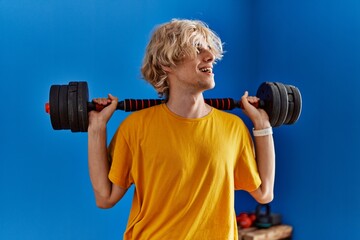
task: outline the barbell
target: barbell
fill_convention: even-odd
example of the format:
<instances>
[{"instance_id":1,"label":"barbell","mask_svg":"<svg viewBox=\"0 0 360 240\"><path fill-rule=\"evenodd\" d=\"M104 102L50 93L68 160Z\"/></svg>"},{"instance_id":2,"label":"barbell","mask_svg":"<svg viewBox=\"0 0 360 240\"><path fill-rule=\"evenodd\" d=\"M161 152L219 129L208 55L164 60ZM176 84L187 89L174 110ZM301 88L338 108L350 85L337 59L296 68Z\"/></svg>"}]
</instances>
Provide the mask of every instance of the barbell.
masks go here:
<instances>
[{"instance_id":1,"label":"barbell","mask_svg":"<svg viewBox=\"0 0 360 240\"><path fill-rule=\"evenodd\" d=\"M88 112L93 110L100 111L104 106L89 101L88 82L82 81L80 82L71 82L67 85L51 85L49 95L49 102L45 104L45 111L50 114L51 124L54 130L70 129L73 132L87 132L88 126ZM271 126L277 127L283 124L289 125L293 124L299 119L302 108L302 99L301 94L298 88L292 85L288 85L278 82L263 82L259 87L256 96L261 100L256 104L254 104L255 107L264 109L268 114ZM117 103L117 110L123 110L127 112L140 110L166 102L162 99L126 99ZM205 99L205 102L215 108L222 110L231 110L235 108L242 108L241 102L230 98L213 98L209 99Z\"/></svg>"}]
</instances>

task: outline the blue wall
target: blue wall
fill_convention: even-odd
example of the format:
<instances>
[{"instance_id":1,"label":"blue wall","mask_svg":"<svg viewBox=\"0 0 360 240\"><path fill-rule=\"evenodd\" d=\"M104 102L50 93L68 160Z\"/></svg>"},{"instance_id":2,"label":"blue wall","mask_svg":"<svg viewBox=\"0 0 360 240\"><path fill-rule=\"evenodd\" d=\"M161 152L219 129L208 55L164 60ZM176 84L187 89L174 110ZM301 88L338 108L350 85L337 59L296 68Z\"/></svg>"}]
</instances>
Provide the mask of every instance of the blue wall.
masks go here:
<instances>
[{"instance_id":1,"label":"blue wall","mask_svg":"<svg viewBox=\"0 0 360 240\"><path fill-rule=\"evenodd\" d=\"M358 171L360 167L358 149L360 145L360 129L359 125L360 109L358 104L360 80L360 1L284 1L276 0L274 1L257 1L254 7L256 11L253 20L253 36L257 43L256 58L256 67L253 80L290 81L301 89L303 96L303 113L299 122L293 127L284 127L275 132L278 160L277 164L276 197L272 207L284 214L285 220L295 226L295 239L360 239L360 234L356 229L360 229L360 221L358 217L360 210L360 195Z\"/></svg>"},{"instance_id":2,"label":"blue wall","mask_svg":"<svg viewBox=\"0 0 360 240\"><path fill-rule=\"evenodd\" d=\"M206 93L206 97L239 97L245 89L255 94L258 85L264 81L279 81L299 86L303 97L303 111L300 120L293 126L283 126L274 130L277 156L275 199L272 205L273 211L283 214L284 222L294 226L294 239L355 239L360 237L358 231L360 224L356 214L360 214L357 172L360 166L356 148L360 146L359 108L357 102L360 72L359 64L360 60L360 3L354 1L279 1L250 1L189 1L140 0L124 1L107 0L101 1L87 0L41 1L1 0L0 5L0 95L2 99L0 151L0 239L121 239L131 203L132 191L112 210L96 209L87 169L87 134L51 130L49 117L44 113L44 104L48 99L49 86L53 84L66 84L70 81L87 80L90 87L90 97L105 96L109 91L121 99L156 97L154 90L140 78L139 70L145 46L153 26L174 18L194 18L204 20L218 33L225 42L226 56L215 68L217 85L215 89ZM255 209L256 203L245 193L239 191L236 195L236 212ZM118 111L109 123L109 136L113 133L118 124L128 114ZM244 117L238 109L233 112Z\"/></svg>"}]
</instances>

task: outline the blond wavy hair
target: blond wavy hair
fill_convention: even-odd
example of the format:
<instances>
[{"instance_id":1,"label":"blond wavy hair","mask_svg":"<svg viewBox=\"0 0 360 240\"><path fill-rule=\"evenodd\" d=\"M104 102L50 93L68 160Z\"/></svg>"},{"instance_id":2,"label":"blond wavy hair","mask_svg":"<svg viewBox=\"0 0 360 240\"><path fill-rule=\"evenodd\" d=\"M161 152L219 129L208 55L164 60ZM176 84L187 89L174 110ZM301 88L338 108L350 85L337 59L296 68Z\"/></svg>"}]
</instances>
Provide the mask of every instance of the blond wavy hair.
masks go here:
<instances>
[{"instance_id":1,"label":"blond wavy hair","mask_svg":"<svg viewBox=\"0 0 360 240\"><path fill-rule=\"evenodd\" d=\"M223 43L216 33L209 28L205 23L199 20L174 19L169 22L162 24L156 27L147 46L141 69L142 77L152 85L158 93L159 97L168 98L169 92L169 85L167 79L167 75L161 66L175 66L186 56L190 57L195 56L199 53L199 47L207 47L215 57L214 62L221 59L223 55ZM200 46L200 44L204 39L208 46Z\"/></svg>"}]
</instances>

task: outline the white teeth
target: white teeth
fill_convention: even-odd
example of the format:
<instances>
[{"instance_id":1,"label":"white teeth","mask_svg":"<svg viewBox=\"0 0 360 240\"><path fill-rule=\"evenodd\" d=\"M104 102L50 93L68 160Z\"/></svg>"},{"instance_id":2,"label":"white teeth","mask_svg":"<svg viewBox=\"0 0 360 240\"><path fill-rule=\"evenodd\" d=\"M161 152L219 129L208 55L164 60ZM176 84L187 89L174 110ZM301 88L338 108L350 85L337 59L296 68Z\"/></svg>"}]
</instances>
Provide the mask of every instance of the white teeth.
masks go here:
<instances>
[{"instance_id":1,"label":"white teeth","mask_svg":"<svg viewBox=\"0 0 360 240\"><path fill-rule=\"evenodd\" d=\"M212 68L201 68L200 71L210 73L212 73Z\"/></svg>"}]
</instances>

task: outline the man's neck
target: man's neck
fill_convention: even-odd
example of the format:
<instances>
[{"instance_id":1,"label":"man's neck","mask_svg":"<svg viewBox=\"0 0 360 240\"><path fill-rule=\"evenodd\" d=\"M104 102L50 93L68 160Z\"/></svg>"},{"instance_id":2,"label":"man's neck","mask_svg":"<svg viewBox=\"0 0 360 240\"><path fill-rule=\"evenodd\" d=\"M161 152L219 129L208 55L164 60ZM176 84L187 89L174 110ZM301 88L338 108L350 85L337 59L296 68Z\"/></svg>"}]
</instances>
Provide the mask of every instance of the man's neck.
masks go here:
<instances>
[{"instance_id":1,"label":"man's neck","mask_svg":"<svg viewBox=\"0 0 360 240\"><path fill-rule=\"evenodd\" d=\"M202 94L198 94L200 95L194 96L172 97L170 96L166 104L169 110L177 115L181 116L181 117L194 119L203 117L207 115L211 112L211 107L204 102L204 99Z\"/></svg>"}]
</instances>

